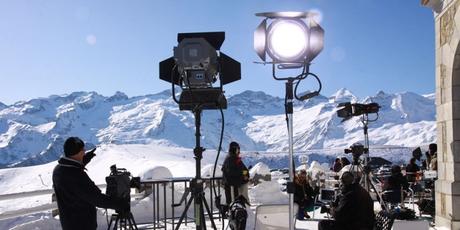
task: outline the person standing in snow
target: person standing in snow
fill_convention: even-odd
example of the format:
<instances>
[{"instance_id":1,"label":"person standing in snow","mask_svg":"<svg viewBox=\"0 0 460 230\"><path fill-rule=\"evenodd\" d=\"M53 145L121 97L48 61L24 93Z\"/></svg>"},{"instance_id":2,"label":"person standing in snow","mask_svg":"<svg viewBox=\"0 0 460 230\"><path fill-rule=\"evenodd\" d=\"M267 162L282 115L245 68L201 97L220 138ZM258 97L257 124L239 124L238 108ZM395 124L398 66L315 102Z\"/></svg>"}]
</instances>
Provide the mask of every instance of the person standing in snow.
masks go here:
<instances>
[{"instance_id":1,"label":"person standing in snow","mask_svg":"<svg viewBox=\"0 0 460 230\"><path fill-rule=\"evenodd\" d=\"M85 154L84 142L79 137L69 137L64 144L64 156L58 160L58 164L54 169L52 178L53 182L53 187L56 195L62 229L66 230L97 229L97 223L96 207L107 208L119 210L126 210L130 207L128 202L104 195L101 191L88 176L85 171L85 166L95 155L93 150Z\"/></svg>"},{"instance_id":2,"label":"person standing in snow","mask_svg":"<svg viewBox=\"0 0 460 230\"><path fill-rule=\"evenodd\" d=\"M248 190L247 186L249 179L249 174L247 168L241 159L240 154L240 145L236 142L231 142L229 146L229 150L228 154L225 159L222 167L223 177L223 181L225 192L226 200L226 204L229 205L233 202L238 195L243 195L248 201Z\"/></svg>"}]
</instances>

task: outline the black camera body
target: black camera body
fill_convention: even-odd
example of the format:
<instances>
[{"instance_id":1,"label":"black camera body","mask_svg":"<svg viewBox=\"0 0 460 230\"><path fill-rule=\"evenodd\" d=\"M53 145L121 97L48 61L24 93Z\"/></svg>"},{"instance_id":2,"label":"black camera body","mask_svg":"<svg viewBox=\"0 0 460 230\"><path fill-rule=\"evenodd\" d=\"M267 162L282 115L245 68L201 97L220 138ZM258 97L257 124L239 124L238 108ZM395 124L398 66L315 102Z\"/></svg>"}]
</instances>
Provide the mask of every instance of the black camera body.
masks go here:
<instances>
[{"instance_id":1,"label":"black camera body","mask_svg":"<svg viewBox=\"0 0 460 230\"><path fill-rule=\"evenodd\" d=\"M349 147L350 148L344 149L344 153L347 154L351 153L353 157L359 158L361 155L368 152L368 148L366 148L361 144L354 144Z\"/></svg>"},{"instance_id":2,"label":"black camera body","mask_svg":"<svg viewBox=\"0 0 460 230\"><path fill-rule=\"evenodd\" d=\"M111 172L110 175L105 178L107 183L106 192L108 196L114 197L125 200L128 202L130 201L130 192L131 188L140 188L140 177L132 177L130 172L123 168L117 168L115 164L110 167ZM120 210L116 210L117 212Z\"/></svg>"}]
</instances>

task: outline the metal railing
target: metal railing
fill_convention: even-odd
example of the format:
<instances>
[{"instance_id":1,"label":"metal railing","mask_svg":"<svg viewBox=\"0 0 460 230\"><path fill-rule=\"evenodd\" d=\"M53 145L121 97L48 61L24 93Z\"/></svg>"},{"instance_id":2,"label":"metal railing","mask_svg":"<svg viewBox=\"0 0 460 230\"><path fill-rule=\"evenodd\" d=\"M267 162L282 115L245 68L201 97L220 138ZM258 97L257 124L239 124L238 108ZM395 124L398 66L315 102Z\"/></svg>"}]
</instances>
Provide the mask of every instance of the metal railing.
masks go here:
<instances>
[{"instance_id":1,"label":"metal railing","mask_svg":"<svg viewBox=\"0 0 460 230\"><path fill-rule=\"evenodd\" d=\"M174 228L178 221L177 220L180 216L185 208L187 202L190 198L191 192L186 196L182 203L174 203L176 202L180 202L180 200L175 201L175 194L178 190L175 188L180 188L181 196L190 189L190 183L192 178L184 177L186 178L172 178L157 180L142 181L141 183L144 188L148 188L151 190L146 194L152 194L153 219L151 223L139 223L142 224L151 224L153 229L166 229L170 227ZM215 206L214 201L216 197L212 189L215 188L218 196L222 195L222 177L216 178L202 178L205 190L208 187L210 192L206 194L210 199L207 201L211 211L212 212L210 216L214 219L218 219L222 222L222 217L219 210ZM183 224L186 226L190 222L194 221L193 217L189 217L186 213ZM176 210L181 210L181 214L176 216ZM171 187L169 193L167 187L167 186Z\"/></svg>"},{"instance_id":2,"label":"metal railing","mask_svg":"<svg viewBox=\"0 0 460 230\"><path fill-rule=\"evenodd\" d=\"M153 180L141 181L142 189L131 195L131 199L138 200L151 196L152 200L152 221L137 224L147 225L149 229L162 229L173 228L177 223L179 218L183 211L191 193L189 193L182 204L174 203L181 201L174 198L178 195L182 196L184 192L190 189L190 183L192 178L172 178ZM216 178L202 178L204 189L209 189L209 193L205 195L211 199L207 200L212 214L207 216L223 221L219 210L215 206L214 201L216 197L212 189L215 188L218 196L222 195L222 177ZM45 204L29 208L7 211L0 214L0 220L23 216L57 209L57 202L51 202ZM52 189L34 191L0 195L0 201L15 199L21 199L34 196L49 195L50 201L55 190ZM185 216L184 225L194 221L193 217ZM98 185L98 188L105 189L106 185ZM179 210L181 214L177 213Z\"/></svg>"},{"instance_id":3,"label":"metal railing","mask_svg":"<svg viewBox=\"0 0 460 230\"><path fill-rule=\"evenodd\" d=\"M51 202L29 208L25 208L13 210L9 210L0 214L0 220L3 220L23 216L41 212L51 211L52 210L57 209L57 203L54 201L52 201L52 196L55 190L51 189L46 189L42 190L38 190L26 192L13 193L9 194L4 194L0 195L0 201L12 200L45 195L49 195ZM97 185L101 190L106 188L105 184Z\"/></svg>"}]
</instances>

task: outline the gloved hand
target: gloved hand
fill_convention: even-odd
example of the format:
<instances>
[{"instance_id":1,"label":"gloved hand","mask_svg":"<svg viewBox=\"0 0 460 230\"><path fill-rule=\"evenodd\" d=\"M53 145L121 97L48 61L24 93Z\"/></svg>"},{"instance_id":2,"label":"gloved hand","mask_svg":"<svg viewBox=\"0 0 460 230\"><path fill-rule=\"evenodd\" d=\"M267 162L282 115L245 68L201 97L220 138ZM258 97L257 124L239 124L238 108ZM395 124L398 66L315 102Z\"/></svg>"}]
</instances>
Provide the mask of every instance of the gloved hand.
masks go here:
<instances>
[{"instance_id":1,"label":"gloved hand","mask_svg":"<svg viewBox=\"0 0 460 230\"><path fill-rule=\"evenodd\" d=\"M96 148L91 149L90 151L86 152L84 156L83 157L83 165L87 165L94 156L96 156L95 152L96 150Z\"/></svg>"}]
</instances>

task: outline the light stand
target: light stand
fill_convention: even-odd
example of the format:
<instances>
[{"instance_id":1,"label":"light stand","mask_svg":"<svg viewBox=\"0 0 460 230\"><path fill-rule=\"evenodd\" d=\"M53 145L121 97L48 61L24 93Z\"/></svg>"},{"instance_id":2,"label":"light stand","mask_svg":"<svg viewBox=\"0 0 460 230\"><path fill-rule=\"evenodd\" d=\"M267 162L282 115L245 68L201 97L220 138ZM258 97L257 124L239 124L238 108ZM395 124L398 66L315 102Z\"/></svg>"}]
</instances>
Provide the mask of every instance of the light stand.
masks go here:
<instances>
[{"instance_id":1,"label":"light stand","mask_svg":"<svg viewBox=\"0 0 460 230\"><path fill-rule=\"evenodd\" d=\"M276 72L275 63L273 63L272 73L274 80L285 81L285 110L287 123L288 133L289 155L289 181L287 184L287 190L289 197L289 228L290 230L294 229L294 223L293 221L295 216L294 203L294 194L295 190L294 179L294 172L295 170L293 156L294 152L293 145L293 109L294 95L297 99L302 100L308 99L317 95L318 95L321 88L321 84L318 78L313 74L309 72L309 63L304 63L303 70L301 74L295 77L280 78L276 76ZM295 95L294 82L297 81L296 87L301 80L305 79L309 75L313 75L317 79L320 86L319 90L305 95L299 98Z\"/></svg>"},{"instance_id":2,"label":"light stand","mask_svg":"<svg viewBox=\"0 0 460 230\"><path fill-rule=\"evenodd\" d=\"M362 183L364 188L369 192L370 190L370 184L372 184L370 180L369 173L370 175L370 169L368 165L369 161L369 144L368 125L369 121L375 121L379 118L377 116L377 118L373 120L369 120L368 114L366 113L362 115L361 119L362 125L363 123L364 141L364 164L363 177L364 183ZM374 190L377 192L374 186Z\"/></svg>"},{"instance_id":3,"label":"light stand","mask_svg":"<svg viewBox=\"0 0 460 230\"><path fill-rule=\"evenodd\" d=\"M321 89L321 83L318 77L314 74L309 72L309 66L312 60L322 51L324 43L324 31L320 25L313 19L314 14L307 12L267 12L263 13L258 13L255 15L265 18L259 25L254 32L254 49L258 55L262 60L261 64L272 64L272 72L274 80L281 80L286 81L285 86L285 108L288 132L289 154L289 181L287 184L287 191L289 195L289 229L294 230L294 199L293 195L295 190L293 179L294 179L293 144L293 103L294 97L299 100L305 100L318 95ZM317 79L319 86L319 90L298 97L296 93L299 83L310 75ZM303 68L302 73L296 77L276 78L276 65L278 69L292 69ZM266 60L267 55L270 57L271 61Z\"/></svg>"},{"instance_id":4,"label":"light stand","mask_svg":"<svg viewBox=\"0 0 460 230\"><path fill-rule=\"evenodd\" d=\"M225 38L225 32L200 32L196 33L179 33L177 37L178 46L174 48L174 56L164 60L159 63L160 75L160 79L171 83L172 89L172 96L174 100L179 106L179 110L190 110L194 113L196 130L195 134L196 140L196 144L193 152L196 163L196 173L195 178L191 180L190 188L186 190L179 204L173 204L173 206L180 206L191 192L191 197L186 206L175 229L178 230L193 200L194 202L194 216L196 227L198 230L206 229L203 204L207 211L213 228L216 229L212 215L204 195L203 186L203 181L201 177L201 163L202 155L205 150L200 144L200 136L201 114L202 110L210 110L217 109L221 110L227 108L227 103L222 86L241 79L241 70L240 63L223 53L220 48ZM180 86L183 90L178 101L175 94L175 85ZM220 87L212 87L219 78Z\"/></svg>"},{"instance_id":5,"label":"light stand","mask_svg":"<svg viewBox=\"0 0 460 230\"><path fill-rule=\"evenodd\" d=\"M285 84L286 96L286 103L285 108L287 116L288 130L289 155L289 173L290 183L293 183L294 179L294 170L295 170L293 162L293 83L294 79L289 78ZM294 229L294 225L293 221L294 215L294 194L289 191L289 229Z\"/></svg>"},{"instance_id":6,"label":"light stand","mask_svg":"<svg viewBox=\"0 0 460 230\"><path fill-rule=\"evenodd\" d=\"M372 120L369 119L368 113L363 113L361 119L363 125L364 141L364 151L363 155L364 161L362 166L359 161L359 156L355 156L355 154L353 154L352 166L350 167L350 171L355 173L355 169L357 175L361 170L362 174L359 182L369 194L372 191L371 188L373 189L376 195L377 200L381 205L381 207L387 209L387 207L385 204L381 195L377 190L372 180L373 174L372 176L371 170L369 165L369 143L368 126L369 122L377 121L378 117L378 113L376 118Z\"/></svg>"},{"instance_id":7,"label":"light stand","mask_svg":"<svg viewBox=\"0 0 460 230\"><path fill-rule=\"evenodd\" d=\"M174 230L178 230L183 221L193 200L194 202L194 217L196 228L200 230L206 229L206 223L204 213L203 205L204 205L209 216L213 229L217 229L213 219L212 214L206 200L203 189L203 181L201 177L201 165L202 153L206 150L200 146L200 137L201 115L202 109L198 104L193 111L195 118L195 126L196 130L195 134L196 140L196 145L194 149L194 155L196 166L196 174L194 180L193 178L190 185L191 189L191 197L188 202L179 220L178 224ZM180 203L183 201L188 194L185 193Z\"/></svg>"}]
</instances>

